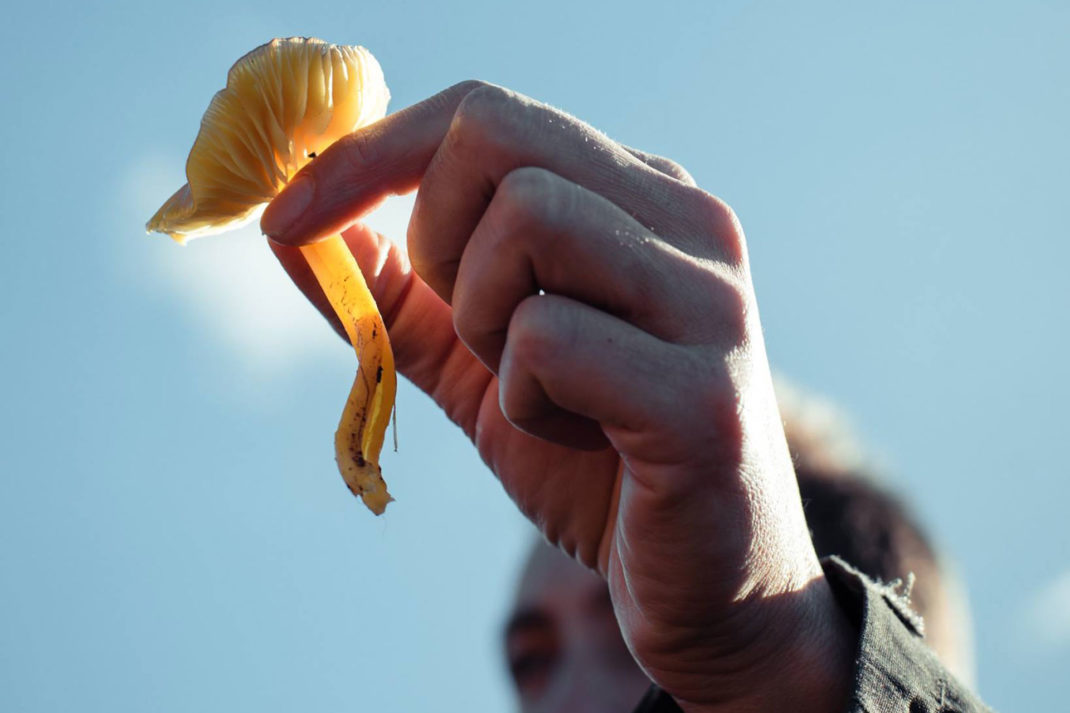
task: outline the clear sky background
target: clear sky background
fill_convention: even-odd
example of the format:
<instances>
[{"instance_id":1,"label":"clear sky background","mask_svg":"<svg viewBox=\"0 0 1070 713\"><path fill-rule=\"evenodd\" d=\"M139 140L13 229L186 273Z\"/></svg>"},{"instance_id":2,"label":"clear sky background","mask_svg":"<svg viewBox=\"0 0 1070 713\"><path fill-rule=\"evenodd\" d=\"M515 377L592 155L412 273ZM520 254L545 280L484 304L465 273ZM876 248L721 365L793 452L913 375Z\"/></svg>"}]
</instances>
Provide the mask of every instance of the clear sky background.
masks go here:
<instances>
[{"instance_id":1,"label":"clear sky background","mask_svg":"<svg viewBox=\"0 0 1070 713\"><path fill-rule=\"evenodd\" d=\"M235 58L275 35L309 35L368 46L381 60L398 109L465 78L485 78L562 107L629 144L672 157L735 207L745 226L770 354L780 372L840 402L885 467L889 480L914 503L967 582L976 620L980 692L1001 711L1058 710L1070 692L1070 472L1067 197L1070 175L1070 4L1057 2L793 2L610 3L190 2L24 3L6 5L0 56L0 125L7 147L0 177L0 594L0 709L7 711L496 711L510 708L498 632L530 531L458 431L407 383L399 394L399 452L384 459L395 503L377 520L347 494L333 463L332 434L354 371L352 355L293 289L254 230L179 248L165 237L144 235L143 222L184 180L182 167L204 109ZM399 199L374 218L374 225L401 238L411 202Z\"/></svg>"}]
</instances>

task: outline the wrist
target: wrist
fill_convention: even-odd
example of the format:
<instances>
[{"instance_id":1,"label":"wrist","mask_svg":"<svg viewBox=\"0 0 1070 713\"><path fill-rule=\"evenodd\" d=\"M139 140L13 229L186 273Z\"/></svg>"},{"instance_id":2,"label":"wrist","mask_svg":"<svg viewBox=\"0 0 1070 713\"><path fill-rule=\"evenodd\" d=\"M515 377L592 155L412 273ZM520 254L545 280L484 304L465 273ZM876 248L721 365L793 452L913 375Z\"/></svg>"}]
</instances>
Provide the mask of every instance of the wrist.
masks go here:
<instances>
[{"instance_id":1,"label":"wrist","mask_svg":"<svg viewBox=\"0 0 1070 713\"><path fill-rule=\"evenodd\" d=\"M779 596L777 602L766 602L769 609L779 611L760 635L755 637L754 650L746 658L750 663L733 675L731 690L711 691L711 697L704 701L678 700L685 713L743 713L790 710L799 713L840 713L846 709L850 693L858 632L857 627L840 607L826 579L821 574L800 590Z\"/></svg>"}]
</instances>

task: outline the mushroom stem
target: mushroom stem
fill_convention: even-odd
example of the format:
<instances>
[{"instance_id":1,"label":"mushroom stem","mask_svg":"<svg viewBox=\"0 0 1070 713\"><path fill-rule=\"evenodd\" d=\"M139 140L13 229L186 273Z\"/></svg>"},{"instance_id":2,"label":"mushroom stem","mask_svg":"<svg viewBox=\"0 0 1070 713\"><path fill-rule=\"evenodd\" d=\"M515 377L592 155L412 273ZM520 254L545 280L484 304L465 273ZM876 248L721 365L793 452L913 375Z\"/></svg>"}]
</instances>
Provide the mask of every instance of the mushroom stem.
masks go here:
<instances>
[{"instance_id":1,"label":"mushroom stem","mask_svg":"<svg viewBox=\"0 0 1070 713\"><path fill-rule=\"evenodd\" d=\"M394 404L396 392L396 378L393 356L387 333L369 288L343 238L338 235L301 247L301 251L334 310L340 319L355 350L359 361L358 369L335 436L336 457L340 471L348 487L378 516L392 499L382 478L379 458Z\"/></svg>"}]
</instances>

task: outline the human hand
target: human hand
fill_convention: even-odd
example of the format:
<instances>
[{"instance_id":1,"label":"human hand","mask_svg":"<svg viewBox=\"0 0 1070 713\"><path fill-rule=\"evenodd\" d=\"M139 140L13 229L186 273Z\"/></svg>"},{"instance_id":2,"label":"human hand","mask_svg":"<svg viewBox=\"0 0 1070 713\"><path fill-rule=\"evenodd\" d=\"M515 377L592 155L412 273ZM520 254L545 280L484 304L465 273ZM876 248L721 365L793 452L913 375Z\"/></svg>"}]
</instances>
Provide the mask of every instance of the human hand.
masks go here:
<instances>
[{"instance_id":1,"label":"human hand","mask_svg":"<svg viewBox=\"0 0 1070 713\"><path fill-rule=\"evenodd\" d=\"M837 710L845 704L854 635L833 601L810 542L772 389L741 227L726 204L696 187L686 172L671 162L623 147L573 117L499 87L466 82L338 141L304 169L268 208L260 223L286 270L329 320L337 322L296 247L348 226L390 194L419 189L408 235L409 261L394 244L359 225L343 232L384 315L400 371L435 400L471 439L517 505L548 539L606 577L624 638L641 667L688 710Z\"/></svg>"}]
</instances>

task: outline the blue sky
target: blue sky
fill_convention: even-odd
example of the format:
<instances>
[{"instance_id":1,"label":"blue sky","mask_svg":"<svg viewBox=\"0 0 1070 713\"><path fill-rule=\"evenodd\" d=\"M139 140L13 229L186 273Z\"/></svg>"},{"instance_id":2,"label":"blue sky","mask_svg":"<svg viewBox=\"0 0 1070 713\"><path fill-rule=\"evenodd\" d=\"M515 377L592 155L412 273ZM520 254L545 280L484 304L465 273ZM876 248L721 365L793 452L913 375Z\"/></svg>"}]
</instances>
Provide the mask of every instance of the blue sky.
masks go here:
<instances>
[{"instance_id":1,"label":"blue sky","mask_svg":"<svg viewBox=\"0 0 1070 713\"><path fill-rule=\"evenodd\" d=\"M770 354L779 371L841 403L897 488L914 504L967 582L976 621L980 691L999 710L1052 710L1065 702L1070 656L1070 556L1067 373L1070 244L1065 211L1070 175L1070 7L1061 2L833 3L502 3L27 3L5 9L10 30L0 48L1 127L10 147L0 175L0 232L6 239L0 270L0 397L0 708L11 711L434 710L507 709L510 701L498 650L498 629L530 531L456 429L406 383L399 395L400 450L384 461L397 502L377 520L349 497L334 468L330 437L353 373L352 355L295 293L254 230L181 248L141 230L146 217L183 181L182 167L202 112L236 57L276 35L309 35L368 46L382 63L398 109L466 77L485 78L562 107L626 143L681 161L704 187L730 201L744 222ZM372 220L400 238L410 204L401 198Z\"/></svg>"}]
</instances>

